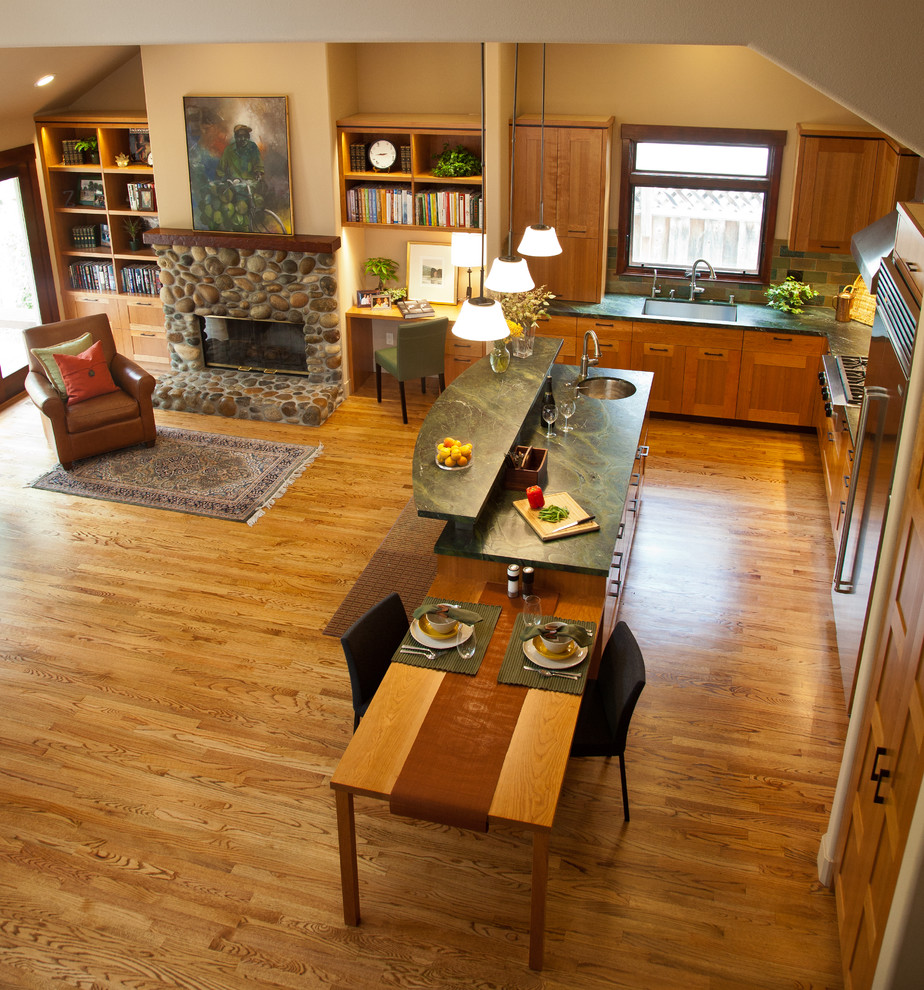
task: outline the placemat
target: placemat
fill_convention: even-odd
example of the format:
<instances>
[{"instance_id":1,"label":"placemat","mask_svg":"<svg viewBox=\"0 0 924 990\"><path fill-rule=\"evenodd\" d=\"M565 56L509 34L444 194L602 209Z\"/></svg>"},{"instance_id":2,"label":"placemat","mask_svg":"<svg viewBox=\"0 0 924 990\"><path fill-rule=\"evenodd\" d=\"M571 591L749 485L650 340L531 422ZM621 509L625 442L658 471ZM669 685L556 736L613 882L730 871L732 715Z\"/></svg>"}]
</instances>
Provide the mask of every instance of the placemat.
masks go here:
<instances>
[{"instance_id":1,"label":"placemat","mask_svg":"<svg viewBox=\"0 0 924 990\"><path fill-rule=\"evenodd\" d=\"M501 612L501 607L479 603L454 602L449 599L425 596L421 604L435 604L446 601L477 613L482 616L482 621L474 624L474 634L477 639L477 648L473 657L469 659L462 658L455 647L444 649L432 648L436 655L433 660L421 654L400 653L403 646L421 646L408 631L393 657L393 661L431 669L470 675L477 675Z\"/></svg>"},{"instance_id":2,"label":"placemat","mask_svg":"<svg viewBox=\"0 0 924 990\"><path fill-rule=\"evenodd\" d=\"M577 680L563 677L545 676L537 670L526 670L523 665L531 665L523 650L523 642L520 635L524 628L524 617L521 613L516 619L498 677L498 683L514 685L581 695L584 689L593 649L593 644L588 650L588 656L579 664L566 670L570 673L578 673L582 676ZM576 620L559 617L543 617L542 622L558 621L575 623L584 626L593 634L596 630L597 625L594 621Z\"/></svg>"}]
</instances>

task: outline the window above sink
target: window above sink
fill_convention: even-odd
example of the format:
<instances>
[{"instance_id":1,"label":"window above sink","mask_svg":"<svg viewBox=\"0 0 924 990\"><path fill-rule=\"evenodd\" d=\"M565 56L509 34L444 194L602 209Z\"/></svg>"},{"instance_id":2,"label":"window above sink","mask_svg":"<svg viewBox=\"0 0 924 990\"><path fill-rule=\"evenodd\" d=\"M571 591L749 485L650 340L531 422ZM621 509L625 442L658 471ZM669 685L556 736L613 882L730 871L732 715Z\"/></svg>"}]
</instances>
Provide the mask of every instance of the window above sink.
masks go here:
<instances>
[{"instance_id":1,"label":"window above sink","mask_svg":"<svg viewBox=\"0 0 924 990\"><path fill-rule=\"evenodd\" d=\"M633 275L652 275L656 268L662 277L683 277L697 257L710 260L719 279L756 283L769 281L779 188L781 158L787 132L749 129L622 125L623 155L621 183L618 272Z\"/></svg>"}]
</instances>

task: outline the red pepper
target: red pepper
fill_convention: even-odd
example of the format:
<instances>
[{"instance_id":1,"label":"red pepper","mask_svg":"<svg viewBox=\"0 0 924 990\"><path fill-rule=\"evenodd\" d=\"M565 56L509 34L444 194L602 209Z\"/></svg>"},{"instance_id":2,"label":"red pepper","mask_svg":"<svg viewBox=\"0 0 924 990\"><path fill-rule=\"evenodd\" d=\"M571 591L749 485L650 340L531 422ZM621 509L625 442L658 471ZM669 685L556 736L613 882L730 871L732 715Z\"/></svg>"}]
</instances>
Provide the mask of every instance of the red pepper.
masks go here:
<instances>
[{"instance_id":1,"label":"red pepper","mask_svg":"<svg viewBox=\"0 0 924 990\"><path fill-rule=\"evenodd\" d=\"M526 489L526 494L529 504L532 509L539 509L543 507L545 503L543 492L539 486L531 486Z\"/></svg>"}]
</instances>

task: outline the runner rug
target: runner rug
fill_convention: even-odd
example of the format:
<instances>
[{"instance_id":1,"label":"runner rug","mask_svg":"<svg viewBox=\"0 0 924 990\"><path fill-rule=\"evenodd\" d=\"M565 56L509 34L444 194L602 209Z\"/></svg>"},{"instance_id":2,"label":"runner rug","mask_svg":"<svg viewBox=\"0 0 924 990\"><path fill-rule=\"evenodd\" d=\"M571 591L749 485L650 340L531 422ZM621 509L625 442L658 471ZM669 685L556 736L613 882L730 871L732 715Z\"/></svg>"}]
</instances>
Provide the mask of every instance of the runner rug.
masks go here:
<instances>
[{"instance_id":1,"label":"runner rug","mask_svg":"<svg viewBox=\"0 0 924 990\"><path fill-rule=\"evenodd\" d=\"M305 446L158 426L156 444L150 448L141 445L78 461L68 471L59 466L32 483L30 487L59 493L254 524L318 456L323 446Z\"/></svg>"}]
</instances>

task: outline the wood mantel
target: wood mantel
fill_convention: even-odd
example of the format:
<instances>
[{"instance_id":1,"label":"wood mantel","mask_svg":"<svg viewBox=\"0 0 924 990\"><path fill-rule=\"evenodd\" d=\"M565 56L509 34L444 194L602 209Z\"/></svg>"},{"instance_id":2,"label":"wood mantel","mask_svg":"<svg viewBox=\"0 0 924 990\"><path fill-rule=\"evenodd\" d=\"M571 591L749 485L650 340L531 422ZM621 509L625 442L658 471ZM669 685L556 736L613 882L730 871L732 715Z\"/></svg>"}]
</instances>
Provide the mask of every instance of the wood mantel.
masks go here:
<instances>
[{"instance_id":1,"label":"wood mantel","mask_svg":"<svg viewBox=\"0 0 924 990\"><path fill-rule=\"evenodd\" d=\"M168 245L199 246L220 248L225 247L254 250L278 250L286 252L325 253L333 254L341 247L340 236L314 235L299 235L285 236L248 233L231 233L212 231L203 231L174 228L155 228L144 233L143 240L147 245Z\"/></svg>"}]
</instances>

